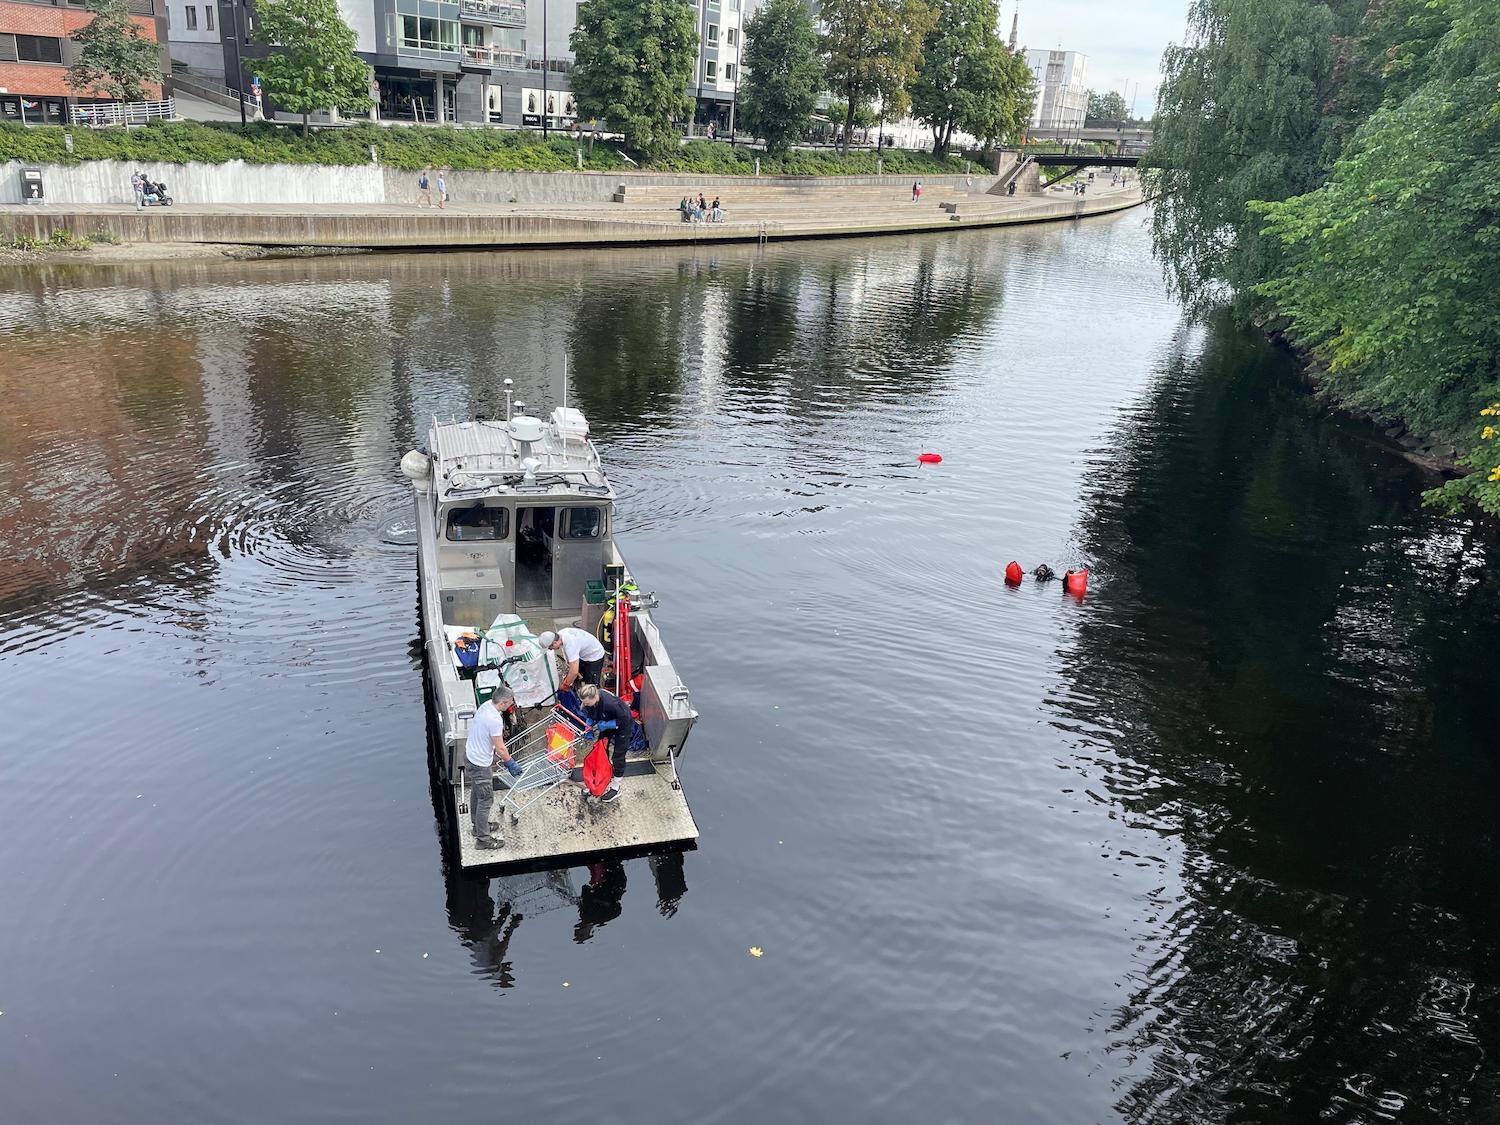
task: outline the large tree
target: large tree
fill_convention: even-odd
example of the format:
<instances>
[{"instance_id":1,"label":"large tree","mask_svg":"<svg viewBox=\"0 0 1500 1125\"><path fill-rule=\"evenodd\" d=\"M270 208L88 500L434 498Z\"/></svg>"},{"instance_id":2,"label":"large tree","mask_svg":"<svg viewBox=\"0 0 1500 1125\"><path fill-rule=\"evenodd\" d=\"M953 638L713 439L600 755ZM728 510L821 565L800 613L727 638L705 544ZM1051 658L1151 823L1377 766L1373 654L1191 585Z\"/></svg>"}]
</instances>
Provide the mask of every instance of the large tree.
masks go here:
<instances>
[{"instance_id":1,"label":"large tree","mask_svg":"<svg viewBox=\"0 0 1500 1125\"><path fill-rule=\"evenodd\" d=\"M674 122L692 113L693 103L687 89L694 76L698 39L696 9L686 0L587 0L578 7L576 28L569 39L576 60L570 77L582 117L605 118L610 128L623 133L627 146L648 154L661 153L678 144Z\"/></svg>"},{"instance_id":2,"label":"large tree","mask_svg":"<svg viewBox=\"0 0 1500 1125\"><path fill-rule=\"evenodd\" d=\"M745 31L747 41L743 57L744 77L738 97L743 120L751 132L765 141L768 154L781 155L806 127L823 83L823 64L819 55L817 33L804 0L770 0L747 23Z\"/></svg>"},{"instance_id":3,"label":"large tree","mask_svg":"<svg viewBox=\"0 0 1500 1125\"><path fill-rule=\"evenodd\" d=\"M1491 0L1426 0L1406 6L1424 20L1441 19L1439 33L1422 21L1406 25L1401 49L1377 26L1361 53L1386 75L1379 106L1353 132L1328 181L1318 190L1280 202L1251 204L1284 253L1259 291L1287 321L1290 335L1326 363L1325 387L1346 403L1401 420L1416 433L1441 435L1466 448L1475 473L1444 488L1443 498L1468 496L1500 516L1500 232L1500 17L1500 7Z\"/></svg>"},{"instance_id":4,"label":"large tree","mask_svg":"<svg viewBox=\"0 0 1500 1125\"><path fill-rule=\"evenodd\" d=\"M89 0L88 7L94 18L73 34L72 40L79 45L78 57L67 73L68 85L83 95L100 95L122 101L143 101L151 94L147 84L159 84L161 79L161 46L145 35L140 26L133 21L124 0Z\"/></svg>"},{"instance_id":5,"label":"large tree","mask_svg":"<svg viewBox=\"0 0 1500 1125\"><path fill-rule=\"evenodd\" d=\"M1129 116L1129 111L1124 98L1119 92L1111 91L1100 93L1089 89L1086 116L1086 123L1098 122L1102 124L1118 124L1126 122Z\"/></svg>"},{"instance_id":6,"label":"large tree","mask_svg":"<svg viewBox=\"0 0 1500 1125\"><path fill-rule=\"evenodd\" d=\"M352 111L367 109L372 102L369 93L370 67L355 56L356 36L340 15L335 0L267 0L257 6L256 41L279 49L256 64L268 97L278 105L303 117L303 136L308 134L310 112L336 108Z\"/></svg>"},{"instance_id":7,"label":"large tree","mask_svg":"<svg viewBox=\"0 0 1500 1125\"><path fill-rule=\"evenodd\" d=\"M921 0L824 0L819 13L824 29L821 44L826 60L826 78L829 88L841 97L846 105L842 147L846 152L858 111L879 97L886 117L903 111L909 85L913 81L921 56L921 42L934 23L937 15Z\"/></svg>"},{"instance_id":8,"label":"large tree","mask_svg":"<svg viewBox=\"0 0 1500 1125\"><path fill-rule=\"evenodd\" d=\"M1147 158L1158 188L1153 224L1157 252L1164 260L1171 289L1198 309L1233 294L1242 313L1250 311L1253 285L1267 275L1278 251L1275 243L1261 234L1261 222L1249 212L1248 201L1284 199L1316 188L1326 175L1336 153L1337 134L1328 108L1333 90L1339 33L1366 0L1331 0L1339 9L1318 0L1193 0L1189 10L1189 40L1165 51L1153 145Z\"/></svg>"},{"instance_id":9,"label":"large tree","mask_svg":"<svg viewBox=\"0 0 1500 1125\"><path fill-rule=\"evenodd\" d=\"M968 132L989 144L1020 130L1030 113L1032 76L1023 61L1010 54L997 32L998 14L996 0L940 0L935 22L922 43L921 62L909 91L913 114L934 130L934 155L945 156L956 130Z\"/></svg>"}]
</instances>

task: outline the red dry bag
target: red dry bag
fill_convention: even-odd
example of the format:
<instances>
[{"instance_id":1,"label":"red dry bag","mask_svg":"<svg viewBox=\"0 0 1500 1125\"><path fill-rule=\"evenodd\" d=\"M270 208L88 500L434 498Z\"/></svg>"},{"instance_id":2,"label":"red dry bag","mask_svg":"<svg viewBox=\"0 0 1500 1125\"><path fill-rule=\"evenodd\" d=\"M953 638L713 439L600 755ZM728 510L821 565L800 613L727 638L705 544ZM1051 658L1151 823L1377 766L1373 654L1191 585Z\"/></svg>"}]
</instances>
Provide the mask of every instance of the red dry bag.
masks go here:
<instances>
[{"instance_id":1,"label":"red dry bag","mask_svg":"<svg viewBox=\"0 0 1500 1125\"><path fill-rule=\"evenodd\" d=\"M1017 586L1021 585L1023 578L1023 572L1021 567L1018 562L1012 561L1007 564L1004 573L1004 579L1007 585L1013 586Z\"/></svg>"},{"instance_id":2,"label":"red dry bag","mask_svg":"<svg viewBox=\"0 0 1500 1125\"><path fill-rule=\"evenodd\" d=\"M604 793L613 779L613 771L607 749L608 739L599 739L585 759L582 768L582 776L585 786L593 796L598 797Z\"/></svg>"},{"instance_id":3,"label":"red dry bag","mask_svg":"<svg viewBox=\"0 0 1500 1125\"><path fill-rule=\"evenodd\" d=\"M1064 576L1063 587L1065 593L1081 598L1086 592L1089 571L1086 569L1076 571L1069 570Z\"/></svg>"}]
</instances>

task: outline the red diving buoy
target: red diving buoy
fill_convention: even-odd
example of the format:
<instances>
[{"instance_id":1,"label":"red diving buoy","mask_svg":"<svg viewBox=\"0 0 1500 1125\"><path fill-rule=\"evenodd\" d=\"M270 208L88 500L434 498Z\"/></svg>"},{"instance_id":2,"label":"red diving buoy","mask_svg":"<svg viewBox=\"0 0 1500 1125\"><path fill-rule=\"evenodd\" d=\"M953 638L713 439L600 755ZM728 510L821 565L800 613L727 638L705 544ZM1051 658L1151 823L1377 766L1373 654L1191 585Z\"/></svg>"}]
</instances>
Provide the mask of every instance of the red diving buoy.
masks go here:
<instances>
[{"instance_id":1,"label":"red diving buoy","mask_svg":"<svg viewBox=\"0 0 1500 1125\"><path fill-rule=\"evenodd\" d=\"M1021 585L1023 578L1023 570L1017 561L1011 561L1006 566L1004 572L1004 580L1007 585L1015 587Z\"/></svg>"},{"instance_id":2,"label":"red diving buoy","mask_svg":"<svg viewBox=\"0 0 1500 1125\"><path fill-rule=\"evenodd\" d=\"M940 454L933 452L923 452L918 455L917 459L919 463L928 464L934 464L941 463L943 459Z\"/></svg>"},{"instance_id":3,"label":"red diving buoy","mask_svg":"<svg viewBox=\"0 0 1500 1125\"><path fill-rule=\"evenodd\" d=\"M1089 572L1086 568L1078 571L1069 570L1064 574L1063 585L1064 593L1081 598L1086 592Z\"/></svg>"}]
</instances>

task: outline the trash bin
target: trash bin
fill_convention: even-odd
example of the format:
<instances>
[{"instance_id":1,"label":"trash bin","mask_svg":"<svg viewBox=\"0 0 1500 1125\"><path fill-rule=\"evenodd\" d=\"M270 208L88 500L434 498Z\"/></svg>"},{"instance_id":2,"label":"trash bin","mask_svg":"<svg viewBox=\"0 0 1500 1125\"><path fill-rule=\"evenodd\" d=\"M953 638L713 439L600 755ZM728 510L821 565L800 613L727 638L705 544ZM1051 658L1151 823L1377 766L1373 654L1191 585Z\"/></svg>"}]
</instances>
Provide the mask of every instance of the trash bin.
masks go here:
<instances>
[{"instance_id":1,"label":"trash bin","mask_svg":"<svg viewBox=\"0 0 1500 1125\"><path fill-rule=\"evenodd\" d=\"M27 204L40 205L44 204L44 186L41 169L34 167L25 167L20 170L22 201Z\"/></svg>"}]
</instances>

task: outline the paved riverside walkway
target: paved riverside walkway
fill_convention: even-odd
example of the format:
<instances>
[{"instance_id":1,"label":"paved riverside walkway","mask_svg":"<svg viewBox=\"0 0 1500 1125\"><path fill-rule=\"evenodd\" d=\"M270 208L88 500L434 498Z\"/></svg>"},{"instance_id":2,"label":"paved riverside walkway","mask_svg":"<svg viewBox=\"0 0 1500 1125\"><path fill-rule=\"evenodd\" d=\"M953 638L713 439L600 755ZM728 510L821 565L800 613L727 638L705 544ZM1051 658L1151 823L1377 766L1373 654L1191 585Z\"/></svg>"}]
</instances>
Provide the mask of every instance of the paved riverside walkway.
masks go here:
<instances>
[{"instance_id":1,"label":"paved riverside walkway","mask_svg":"<svg viewBox=\"0 0 1500 1125\"><path fill-rule=\"evenodd\" d=\"M1138 185L1113 189L1104 185L1084 196L1048 191L1005 197L940 187L913 204L909 190L880 186L837 186L824 180L816 187L759 188L742 182L720 192L726 208L723 223L683 223L670 197L680 195L676 188L631 194L622 202L495 204L450 203L445 209L393 204L193 204L137 210L129 204L0 206L0 237L25 235L46 240L56 229L87 236L103 231L123 243L190 243L268 247L304 246L376 249L503 248L751 241L958 230L980 227L1075 219L1121 210L1143 202ZM719 183L704 177L701 188L710 200Z\"/></svg>"}]
</instances>

